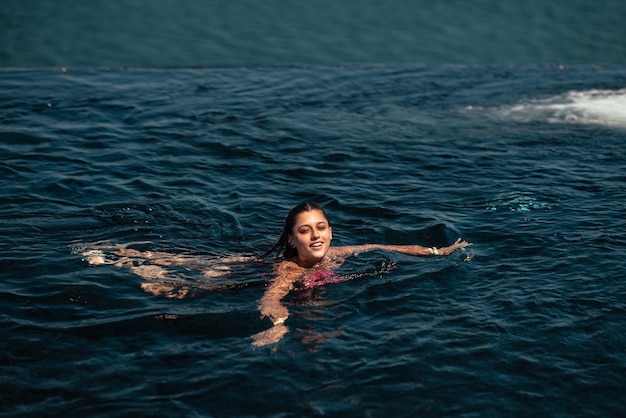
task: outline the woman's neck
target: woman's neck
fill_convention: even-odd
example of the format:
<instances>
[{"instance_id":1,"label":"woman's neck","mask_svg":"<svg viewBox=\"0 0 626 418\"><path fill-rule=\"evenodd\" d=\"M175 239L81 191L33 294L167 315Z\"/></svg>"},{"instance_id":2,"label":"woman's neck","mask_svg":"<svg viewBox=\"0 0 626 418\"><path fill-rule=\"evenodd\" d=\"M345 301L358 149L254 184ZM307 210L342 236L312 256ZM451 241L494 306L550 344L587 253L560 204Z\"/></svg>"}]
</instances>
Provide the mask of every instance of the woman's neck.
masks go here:
<instances>
[{"instance_id":1,"label":"woman's neck","mask_svg":"<svg viewBox=\"0 0 626 418\"><path fill-rule=\"evenodd\" d=\"M289 260L293 262L296 264L300 267L306 269L313 269L321 267L326 259L326 257L325 257L320 260L301 260L296 256Z\"/></svg>"}]
</instances>

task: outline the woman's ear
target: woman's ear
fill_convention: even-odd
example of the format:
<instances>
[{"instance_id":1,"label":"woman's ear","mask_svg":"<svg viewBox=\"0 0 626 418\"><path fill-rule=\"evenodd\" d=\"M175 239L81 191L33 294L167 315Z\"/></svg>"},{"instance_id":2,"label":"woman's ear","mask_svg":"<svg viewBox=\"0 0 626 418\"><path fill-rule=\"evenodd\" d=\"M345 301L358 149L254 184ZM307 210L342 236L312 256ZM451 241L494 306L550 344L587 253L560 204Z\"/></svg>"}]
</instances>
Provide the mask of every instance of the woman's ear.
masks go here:
<instances>
[{"instance_id":1,"label":"woman's ear","mask_svg":"<svg viewBox=\"0 0 626 418\"><path fill-rule=\"evenodd\" d=\"M293 243L293 237L292 235L288 235L287 238L288 238L287 241L288 245L295 248L294 244Z\"/></svg>"},{"instance_id":2,"label":"woman's ear","mask_svg":"<svg viewBox=\"0 0 626 418\"><path fill-rule=\"evenodd\" d=\"M332 237L332 227L329 226L330 236L330 240L334 239Z\"/></svg>"}]
</instances>

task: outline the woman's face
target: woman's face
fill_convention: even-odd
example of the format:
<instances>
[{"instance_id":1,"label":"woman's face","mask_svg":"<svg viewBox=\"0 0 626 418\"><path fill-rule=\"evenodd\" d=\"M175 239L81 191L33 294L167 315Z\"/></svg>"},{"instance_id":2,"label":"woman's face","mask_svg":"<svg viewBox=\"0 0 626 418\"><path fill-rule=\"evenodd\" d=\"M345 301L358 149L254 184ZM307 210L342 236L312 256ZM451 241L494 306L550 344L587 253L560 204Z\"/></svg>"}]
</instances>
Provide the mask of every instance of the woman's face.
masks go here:
<instances>
[{"instance_id":1,"label":"woman's face","mask_svg":"<svg viewBox=\"0 0 626 418\"><path fill-rule=\"evenodd\" d=\"M332 230L327 219L321 211L317 210L303 212L296 216L295 224L289 237L289 242L297 251L297 262L300 266L309 268L320 261L324 258L329 249L332 238Z\"/></svg>"}]
</instances>

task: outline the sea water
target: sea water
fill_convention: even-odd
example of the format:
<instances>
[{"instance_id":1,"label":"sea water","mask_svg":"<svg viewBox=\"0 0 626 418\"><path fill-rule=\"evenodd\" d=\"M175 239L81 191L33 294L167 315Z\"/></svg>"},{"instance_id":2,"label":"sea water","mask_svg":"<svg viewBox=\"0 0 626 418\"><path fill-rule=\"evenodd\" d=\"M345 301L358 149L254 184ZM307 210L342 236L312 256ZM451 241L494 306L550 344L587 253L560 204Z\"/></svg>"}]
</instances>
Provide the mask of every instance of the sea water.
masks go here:
<instances>
[{"instance_id":1,"label":"sea water","mask_svg":"<svg viewBox=\"0 0 626 418\"><path fill-rule=\"evenodd\" d=\"M626 372L626 287L624 274L626 214L626 72L622 66L438 66L407 65L279 66L264 67L164 69L0 70L0 245L1 355L0 412L2 416L516 416L621 416L626 405L623 395ZM283 300L289 310L288 332L279 342L265 347L253 347L251 336L272 326L257 310L272 263L243 266L221 280L238 285L211 290L211 279L193 270L176 272L190 291L178 299L143 291L144 278L116 265L90 266L79 250L96 242L114 245L135 242L143 249L211 258L262 254L278 239L288 209L306 200L325 206L333 227L335 245L373 243L445 246L460 236L474 245L447 257L418 257L377 251L349 260L340 271L353 279L290 294Z\"/></svg>"},{"instance_id":2,"label":"sea water","mask_svg":"<svg viewBox=\"0 0 626 418\"><path fill-rule=\"evenodd\" d=\"M333 0L297 1L273 0L149 0L120 0L91 2L75 0L3 0L0 9L0 67L25 67L214 66L236 66L290 64L400 63L527 64L626 64L626 3L622 0L539 0L512 1L490 0L396 0L385 2L370 0L353 0L340 2Z\"/></svg>"}]
</instances>

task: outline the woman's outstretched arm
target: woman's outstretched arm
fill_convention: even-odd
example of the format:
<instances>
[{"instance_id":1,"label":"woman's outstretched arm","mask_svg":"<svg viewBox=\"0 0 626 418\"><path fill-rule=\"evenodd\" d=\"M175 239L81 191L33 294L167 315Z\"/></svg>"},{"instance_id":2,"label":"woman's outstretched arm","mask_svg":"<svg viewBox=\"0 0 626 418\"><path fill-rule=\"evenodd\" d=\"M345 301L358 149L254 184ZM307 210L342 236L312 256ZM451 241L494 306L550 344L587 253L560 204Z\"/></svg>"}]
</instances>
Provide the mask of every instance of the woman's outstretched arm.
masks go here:
<instances>
[{"instance_id":1,"label":"woman's outstretched arm","mask_svg":"<svg viewBox=\"0 0 626 418\"><path fill-rule=\"evenodd\" d=\"M398 245L376 244L367 244L355 246L348 246L331 248L333 255L340 256L349 256L353 254L378 250L397 252L406 254L419 256L438 255L445 256L460 248L464 248L472 244L458 238L452 245L445 247L426 247L418 245Z\"/></svg>"},{"instance_id":2,"label":"woman's outstretched arm","mask_svg":"<svg viewBox=\"0 0 626 418\"><path fill-rule=\"evenodd\" d=\"M283 323L287 319L289 314L287 308L283 305L281 301L289 292L293 288L294 278L292 273L282 265L290 262L283 262L277 268L277 277L266 290L259 302L259 310L262 318L266 317L270 319L274 325Z\"/></svg>"},{"instance_id":3,"label":"woman's outstretched arm","mask_svg":"<svg viewBox=\"0 0 626 418\"><path fill-rule=\"evenodd\" d=\"M284 323L287 319L289 315L287 307L283 305L281 301L291 290L296 280L302 273L302 269L294 263L285 260L276 267L276 271L277 277L268 288L262 297L259 302L259 310L262 318L267 317L272 321L273 327L265 331L259 333L253 336L253 345L258 346L263 346L277 342L289 331Z\"/></svg>"}]
</instances>

